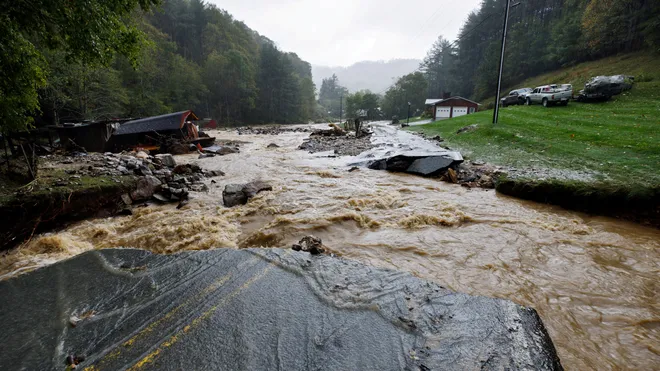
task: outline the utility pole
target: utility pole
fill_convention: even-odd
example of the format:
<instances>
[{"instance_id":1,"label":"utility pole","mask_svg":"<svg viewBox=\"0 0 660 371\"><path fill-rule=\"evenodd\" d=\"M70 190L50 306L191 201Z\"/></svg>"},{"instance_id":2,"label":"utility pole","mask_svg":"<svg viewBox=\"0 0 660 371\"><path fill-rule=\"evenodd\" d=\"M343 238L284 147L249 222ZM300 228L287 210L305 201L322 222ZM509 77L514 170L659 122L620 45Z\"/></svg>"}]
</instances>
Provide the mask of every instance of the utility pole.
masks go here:
<instances>
[{"instance_id":1,"label":"utility pole","mask_svg":"<svg viewBox=\"0 0 660 371\"><path fill-rule=\"evenodd\" d=\"M339 123L341 126L342 122L342 118L343 104L343 95L340 95L340 118Z\"/></svg>"},{"instance_id":2,"label":"utility pole","mask_svg":"<svg viewBox=\"0 0 660 371\"><path fill-rule=\"evenodd\" d=\"M497 86L496 99L494 109L493 120L493 124L498 124L499 114L500 97L503 67L505 53L506 37L508 25L509 12L511 7L510 4L510 0L507 0L506 3L505 15L503 28L502 39L501 54L499 68L498 82ZM520 5L520 1L519 3L514 4L513 7Z\"/></svg>"}]
</instances>

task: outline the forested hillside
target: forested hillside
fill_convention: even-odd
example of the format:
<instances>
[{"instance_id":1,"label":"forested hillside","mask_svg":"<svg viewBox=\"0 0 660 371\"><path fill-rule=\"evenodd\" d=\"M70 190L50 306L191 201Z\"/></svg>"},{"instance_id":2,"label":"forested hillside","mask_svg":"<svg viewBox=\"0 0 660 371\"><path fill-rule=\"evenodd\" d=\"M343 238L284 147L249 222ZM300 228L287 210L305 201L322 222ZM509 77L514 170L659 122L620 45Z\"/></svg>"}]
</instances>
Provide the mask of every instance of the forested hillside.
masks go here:
<instances>
[{"instance_id":1,"label":"forested hillside","mask_svg":"<svg viewBox=\"0 0 660 371\"><path fill-rule=\"evenodd\" d=\"M33 66L40 75L38 94L38 110L27 112L28 116L36 116L38 125L81 120L97 120L122 117L142 117L192 108L200 117L212 117L222 124L261 123L299 123L311 120L316 105L310 64L300 59L296 54L280 51L272 41L252 30L226 12L200 0L161 0L154 8L136 10L121 19L138 31L131 33L135 54L123 53L120 46L117 53L100 61L85 58L75 58L76 51L49 43L48 36L31 34L25 35L35 47L35 52L44 56ZM70 6L71 18L84 19L85 5L79 1ZM26 1L19 1L13 6L22 11L30 11ZM55 12L68 6L60 3L44 12ZM124 0L112 0L122 6ZM10 16L7 22L19 22ZM80 18L73 12L81 11Z\"/></svg>"},{"instance_id":2,"label":"forested hillside","mask_svg":"<svg viewBox=\"0 0 660 371\"><path fill-rule=\"evenodd\" d=\"M660 52L660 1L652 0L524 0L511 9L503 76L503 86L514 86L525 79L564 67L617 54L641 50ZM390 88L386 96L390 95L397 104L385 106L387 115L404 114L407 108L406 100L419 94L419 89L425 88L425 98L441 98L443 91L480 101L495 94L497 87L497 74L501 45L505 0L484 0L480 8L469 15L462 28L457 40L451 41L440 36L427 55L419 69L424 75L428 85L404 83L413 79L411 74ZM616 71L625 74L629 71ZM565 81L546 81L561 83Z\"/></svg>"}]
</instances>

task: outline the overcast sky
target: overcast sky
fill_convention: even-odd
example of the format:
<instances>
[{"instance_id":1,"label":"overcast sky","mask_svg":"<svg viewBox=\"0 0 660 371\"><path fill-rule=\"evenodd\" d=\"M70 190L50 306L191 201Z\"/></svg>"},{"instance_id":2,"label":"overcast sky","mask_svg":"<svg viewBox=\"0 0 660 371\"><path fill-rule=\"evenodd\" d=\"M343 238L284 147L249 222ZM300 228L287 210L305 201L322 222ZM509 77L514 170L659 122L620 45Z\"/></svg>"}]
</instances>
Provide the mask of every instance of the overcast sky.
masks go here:
<instances>
[{"instance_id":1,"label":"overcast sky","mask_svg":"<svg viewBox=\"0 0 660 371\"><path fill-rule=\"evenodd\" d=\"M274 41L283 50L297 53L301 58L313 64L331 66L347 66L362 60L388 60L398 58L422 58L440 34L453 41L469 12L477 8L481 0L274 0L209 0L258 32Z\"/></svg>"}]
</instances>

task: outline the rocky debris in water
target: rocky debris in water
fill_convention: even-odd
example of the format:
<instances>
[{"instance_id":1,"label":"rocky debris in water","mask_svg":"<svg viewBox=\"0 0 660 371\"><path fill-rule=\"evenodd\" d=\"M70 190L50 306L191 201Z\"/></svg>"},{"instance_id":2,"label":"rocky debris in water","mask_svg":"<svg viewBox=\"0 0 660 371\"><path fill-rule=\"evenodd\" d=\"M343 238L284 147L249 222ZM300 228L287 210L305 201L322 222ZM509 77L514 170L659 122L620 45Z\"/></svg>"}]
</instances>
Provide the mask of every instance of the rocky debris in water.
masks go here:
<instances>
[{"instance_id":1,"label":"rocky debris in water","mask_svg":"<svg viewBox=\"0 0 660 371\"><path fill-rule=\"evenodd\" d=\"M359 169L359 167L355 166L351 167L348 171L348 172L352 172L360 170Z\"/></svg>"},{"instance_id":2,"label":"rocky debris in water","mask_svg":"<svg viewBox=\"0 0 660 371\"><path fill-rule=\"evenodd\" d=\"M278 135L284 133L293 133L310 132L312 128L306 127L295 127L273 126L254 127L242 127L237 129L237 133L240 135Z\"/></svg>"},{"instance_id":3,"label":"rocky debris in water","mask_svg":"<svg viewBox=\"0 0 660 371\"><path fill-rule=\"evenodd\" d=\"M202 172L206 178L211 178L221 176L225 176L225 173L219 170L207 170Z\"/></svg>"},{"instance_id":4,"label":"rocky debris in water","mask_svg":"<svg viewBox=\"0 0 660 371\"><path fill-rule=\"evenodd\" d=\"M174 158L171 154L158 154L153 157L155 157L154 162L158 162L162 165L166 167L173 168L177 166L177 164Z\"/></svg>"},{"instance_id":5,"label":"rocky debris in water","mask_svg":"<svg viewBox=\"0 0 660 371\"><path fill-rule=\"evenodd\" d=\"M157 178L153 176L143 176L138 179L136 189L130 193L130 196L133 201L144 201L149 199L161 188L162 182Z\"/></svg>"},{"instance_id":6,"label":"rocky debris in water","mask_svg":"<svg viewBox=\"0 0 660 371\"><path fill-rule=\"evenodd\" d=\"M561 364L551 340L535 310L506 300L457 293L407 273L368 266L355 261L322 255L315 258L281 249L219 249L204 251L186 251L176 254L155 254L135 249L106 249L87 252L61 262L0 283L3 312L0 323L3 329L0 364L16 370L61 370L65 356L82 349L87 358L79 368L129 369L136 361L160 348L156 362L162 370L176 370L186 363L193 369L204 369L206 365L230 364L239 366L249 359L250 369L270 369L275 361L284 370L306 369L305 365L324 364L335 370L375 369L492 370L512 369L561 370ZM106 314L70 331L56 331L61 315L62 303L91 308ZM209 312L210 299L231 295L220 310ZM153 331L127 347L122 345L144 327ZM132 266L145 266L144 270L134 275L119 268L128 263ZM234 334L241 342L224 341L216 334ZM163 340L177 338L176 347L162 347ZM310 339L320 345L309 353ZM175 308L163 322L168 308ZM202 349L222 349L211 352Z\"/></svg>"},{"instance_id":7,"label":"rocky debris in water","mask_svg":"<svg viewBox=\"0 0 660 371\"><path fill-rule=\"evenodd\" d=\"M405 172L418 175L427 176L436 176L441 174L451 167L454 167L463 162L462 156L457 152L448 152L430 153L426 154L422 153L408 152L410 153L399 154L391 157L370 162L367 166L371 169L376 170L385 170L397 172Z\"/></svg>"},{"instance_id":8,"label":"rocky debris in water","mask_svg":"<svg viewBox=\"0 0 660 371\"><path fill-rule=\"evenodd\" d=\"M215 152L217 154L222 156L224 155L238 153L241 151L237 148L235 148L227 146L223 146Z\"/></svg>"},{"instance_id":9,"label":"rocky debris in water","mask_svg":"<svg viewBox=\"0 0 660 371\"><path fill-rule=\"evenodd\" d=\"M280 148L280 146L274 143L270 143L267 147L268 148Z\"/></svg>"},{"instance_id":10,"label":"rocky debris in water","mask_svg":"<svg viewBox=\"0 0 660 371\"><path fill-rule=\"evenodd\" d=\"M247 204L248 200L252 198L262 191L272 191L273 187L269 184L262 181L254 181L246 184L230 184L226 185L223 194L223 202L226 207L233 207L239 205L243 205Z\"/></svg>"},{"instance_id":11,"label":"rocky debris in water","mask_svg":"<svg viewBox=\"0 0 660 371\"><path fill-rule=\"evenodd\" d=\"M461 184L461 186L468 188L480 188L491 189L495 188L495 180L505 172L502 168L476 161L474 162L465 162L456 168L456 183Z\"/></svg>"},{"instance_id":12,"label":"rocky debris in water","mask_svg":"<svg viewBox=\"0 0 660 371\"><path fill-rule=\"evenodd\" d=\"M478 129L478 125L477 124L473 124L462 128L457 131L456 134L461 134L474 131Z\"/></svg>"},{"instance_id":13,"label":"rocky debris in water","mask_svg":"<svg viewBox=\"0 0 660 371\"><path fill-rule=\"evenodd\" d=\"M301 239L297 244L292 245L292 249L295 251L299 251L308 252L313 255L317 255L325 253L325 249L323 246L321 239L310 235L311 236L306 236Z\"/></svg>"},{"instance_id":14,"label":"rocky debris in water","mask_svg":"<svg viewBox=\"0 0 660 371\"><path fill-rule=\"evenodd\" d=\"M371 142L370 136L364 136L357 138L353 135L346 135L344 136L311 136L302 143L298 148L298 149L307 151L313 153L332 151L336 154L342 156L356 156L375 147Z\"/></svg>"},{"instance_id":15,"label":"rocky debris in water","mask_svg":"<svg viewBox=\"0 0 660 371\"><path fill-rule=\"evenodd\" d=\"M212 158L216 156L215 154L211 153L203 153L199 155L198 159Z\"/></svg>"},{"instance_id":16,"label":"rocky debris in water","mask_svg":"<svg viewBox=\"0 0 660 371\"><path fill-rule=\"evenodd\" d=\"M330 128L331 129L319 129L314 131L309 135L312 136L346 136L347 132L336 124L329 124Z\"/></svg>"}]
</instances>

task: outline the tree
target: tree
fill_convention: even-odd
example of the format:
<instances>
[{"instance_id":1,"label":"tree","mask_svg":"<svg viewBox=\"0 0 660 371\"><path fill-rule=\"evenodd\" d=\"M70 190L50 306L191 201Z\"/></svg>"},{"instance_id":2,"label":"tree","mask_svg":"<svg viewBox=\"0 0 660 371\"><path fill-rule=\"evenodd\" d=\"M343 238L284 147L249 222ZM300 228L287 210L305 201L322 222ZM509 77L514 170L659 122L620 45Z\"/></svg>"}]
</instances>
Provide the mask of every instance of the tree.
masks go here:
<instances>
[{"instance_id":1,"label":"tree","mask_svg":"<svg viewBox=\"0 0 660 371\"><path fill-rule=\"evenodd\" d=\"M0 59L0 126L4 131L25 129L33 120L32 115L39 109L38 96L38 89L46 85L45 60L43 53L38 49L63 50L66 54L67 60L83 62L90 65L98 63L108 65L116 54L122 54L134 61L143 41L142 33L125 21L136 6L146 11L159 0L36 0L32 1L18 0L4 3L3 13L0 17L0 44L3 48Z\"/></svg>"},{"instance_id":2,"label":"tree","mask_svg":"<svg viewBox=\"0 0 660 371\"><path fill-rule=\"evenodd\" d=\"M457 84L456 77L456 62L457 58L455 49L449 41L440 36L436 42L435 42L420 66L425 75L428 82L428 97L441 98L444 93L450 92L455 89Z\"/></svg>"},{"instance_id":3,"label":"tree","mask_svg":"<svg viewBox=\"0 0 660 371\"><path fill-rule=\"evenodd\" d=\"M428 84L426 78L422 72L416 72L402 77L387 91L383 100L383 107L385 114L391 117L395 116L406 117L408 112L408 103L410 103L410 111L411 115L422 112L425 108L425 102L427 94Z\"/></svg>"},{"instance_id":4,"label":"tree","mask_svg":"<svg viewBox=\"0 0 660 371\"><path fill-rule=\"evenodd\" d=\"M319 102L326 110L331 117L339 117L341 105L340 101L343 97L348 95L348 90L344 87L340 85L337 77L334 73L331 78L323 79L319 94Z\"/></svg>"}]
</instances>

